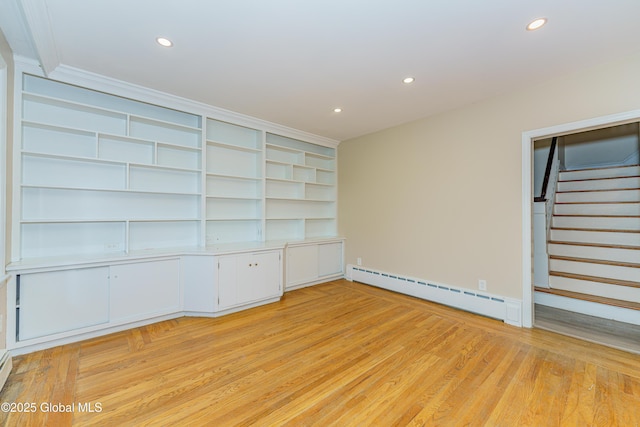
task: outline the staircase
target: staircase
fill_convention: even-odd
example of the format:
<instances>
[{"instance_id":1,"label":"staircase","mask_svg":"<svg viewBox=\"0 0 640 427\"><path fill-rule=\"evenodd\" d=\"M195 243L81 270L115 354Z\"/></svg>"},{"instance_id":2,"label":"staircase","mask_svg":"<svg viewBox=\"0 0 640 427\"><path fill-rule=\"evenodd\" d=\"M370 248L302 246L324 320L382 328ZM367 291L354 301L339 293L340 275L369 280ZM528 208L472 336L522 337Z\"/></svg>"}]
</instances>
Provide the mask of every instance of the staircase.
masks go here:
<instances>
[{"instance_id":1,"label":"staircase","mask_svg":"<svg viewBox=\"0 0 640 427\"><path fill-rule=\"evenodd\" d=\"M620 307L640 310L640 165L566 171L561 172L559 177L548 245L549 263L549 289L535 289L543 292Z\"/></svg>"}]
</instances>

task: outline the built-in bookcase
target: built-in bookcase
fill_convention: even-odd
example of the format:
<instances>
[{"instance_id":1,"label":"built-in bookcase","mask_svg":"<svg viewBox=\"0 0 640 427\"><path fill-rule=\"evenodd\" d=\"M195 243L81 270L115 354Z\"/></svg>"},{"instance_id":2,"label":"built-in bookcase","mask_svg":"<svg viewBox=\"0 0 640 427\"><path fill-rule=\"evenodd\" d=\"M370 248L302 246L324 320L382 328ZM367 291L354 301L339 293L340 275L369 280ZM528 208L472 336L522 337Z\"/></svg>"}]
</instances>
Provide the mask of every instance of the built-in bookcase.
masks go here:
<instances>
[{"instance_id":1,"label":"built-in bookcase","mask_svg":"<svg viewBox=\"0 0 640 427\"><path fill-rule=\"evenodd\" d=\"M30 75L23 74L20 168L20 259L58 256L126 253L139 250L200 245L200 222L202 146L201 117Z\"/></svg>"},{"instance_id":2,"label":"built-in bookcase","mask_svg":"<svg viewBox=\"0 0 640 427\"><path fill-rule=\"evenodd\" d=\"M262 241L263 193L263 135L261 131L208 118L206 128L206 241L208 245L249 241Z\"/></svg>"},{"instance_id":3,"label":"built-in bookcase","mask_svg":"<svg viewBox=\"0 0 640 427\"><path fill-rule=\"evenodd\" d=\"M332 146L307 142L267 131L263 122L243 119L238 123L172 109L21 72L22 91L17 96L15 137L19 144L14 151L14 173L12 262L58 257L75 258L115 257L133 253L176 248L193 248L231 243L302 240L336 236L336 149Z\"/></svg>"},{"instance_id":4,"label":"built-in bookcase","mask_svg":"<svg viewBox=\"0 0 640 427\"><path fill-rule=\"evenodd\" d=\"M266 240L295 240L334 236L336 232L336 158L335 149L273 134L267 132L265 149L266 155L265 168Z\"/></svg>"}]
</instances>

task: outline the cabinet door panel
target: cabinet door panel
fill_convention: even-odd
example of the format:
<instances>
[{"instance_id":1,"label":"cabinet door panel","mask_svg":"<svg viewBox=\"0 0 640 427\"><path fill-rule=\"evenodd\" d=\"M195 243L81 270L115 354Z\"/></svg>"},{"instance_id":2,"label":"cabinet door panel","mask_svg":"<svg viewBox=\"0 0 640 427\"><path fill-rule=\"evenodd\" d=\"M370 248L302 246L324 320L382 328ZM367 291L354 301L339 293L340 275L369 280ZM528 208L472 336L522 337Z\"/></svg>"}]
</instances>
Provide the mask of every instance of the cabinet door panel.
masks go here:
<instances>
[{"instance_id":1,"label":"cabinet door panel","mask_svg":"<svg viewBox=\"0 0 640 427\"><path fill-rule=\"evenodd\" d=\"M287 249L287 257L286 261L287 267L287 285L293 285L308 282L317 279L318 275L318 245L306 245L304 246L295 246Z\"/></svg>"},{"instance_id":2,"label":"cabinet door panel","mask_svg":"<svg viewBox=\"0 0 640 427\"><path fill-rule=\"evenodd\" d=\"M217 285L218 289L218 306L223 309L233 306L238 303L237 289L238 275L237 269L238 257L232 256L226 256L218 258L218 263Z\"/></svg>"},{"instance_id":3,"label":"cabinet door panel","mask_svg":"<svg viewBox=\"0 0 640 427\"><path fill-rule=\"evenodd\" d=\"M254 301L276 296L280 294L280 261L279 254L274 252L269 253L255 254L244 256L242 258L241 268L239 268L238 293L239 297L244 301Z\"/></svg>"},{"instance_id":4,"label":"cabinet door panel","mask_svg":"<svg viewBox=\"0 0 640 427\"><path fill-rule=\"evenodd\" d=\"M329 243L318 245L318 273L320 277L336 274L339 274L343 272L343 268L342 243Z\"/></svg>"},{"instance_id":5,"label":"cabinet door panel","mask_svg":"<svg viewBox=\"0 0 640 427\"><path fill-rule=\"evenodd\" d=\"M24 340L109 322L108 267L82 269L20 275L19 326L19 340Z\"/></svg>"},{"instance_id":6,"label":"cabinet door panel","mask_svg":"<svg viewBox=\"0 0 640 427\"><path fill-rule=\"evenodd\" d=\"M142 319L150 315L170 313L179 309L180 296L179 273L179 259L118 265L110 267L110 321Z\"/></svg>"}]
</instances>

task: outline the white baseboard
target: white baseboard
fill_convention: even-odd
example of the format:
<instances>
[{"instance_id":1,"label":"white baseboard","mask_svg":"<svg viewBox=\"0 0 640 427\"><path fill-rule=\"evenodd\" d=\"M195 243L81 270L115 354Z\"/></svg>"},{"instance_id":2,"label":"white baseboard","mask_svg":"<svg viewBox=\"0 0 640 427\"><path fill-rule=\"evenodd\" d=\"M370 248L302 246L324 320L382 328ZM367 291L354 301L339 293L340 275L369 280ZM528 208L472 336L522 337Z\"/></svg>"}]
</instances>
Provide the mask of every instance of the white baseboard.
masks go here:
<instances>
[{"instance_id":1,"label":"white baseboard","mask_svg":"<svg viewBox=\"0 0 640 427\"><path fill-rule=\"evenodd\" d=\"M510 298L490 294L469 289L461 288L421 279L383 272L359 266L347 265L347 279L360 282L431 301L489 317L501 320L508 324L522 327L522 301Z\"/></svg>"}]
</instances>

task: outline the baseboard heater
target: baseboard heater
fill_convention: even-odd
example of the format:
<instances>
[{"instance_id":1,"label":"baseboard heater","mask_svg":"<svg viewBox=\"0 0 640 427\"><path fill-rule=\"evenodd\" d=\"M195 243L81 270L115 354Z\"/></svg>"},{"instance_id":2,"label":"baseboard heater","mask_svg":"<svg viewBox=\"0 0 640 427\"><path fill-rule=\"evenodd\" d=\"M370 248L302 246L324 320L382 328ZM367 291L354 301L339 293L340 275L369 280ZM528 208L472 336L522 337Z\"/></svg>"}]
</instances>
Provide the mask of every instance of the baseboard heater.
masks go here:
<instances>
[{"instance_id":1,"label":"baseboard heater","mask_svg":"<svg viewBox=\"0 0 640 427\"><path fill-rule=\"evenodd\" d=\"M451 286L420 279L375 270L347 264L347 279L367 284L427 300L500 320L515 326L522 326L521 311L521 301L515 299L498 296L463 288Z\"/></svg>"}]
</instances>

